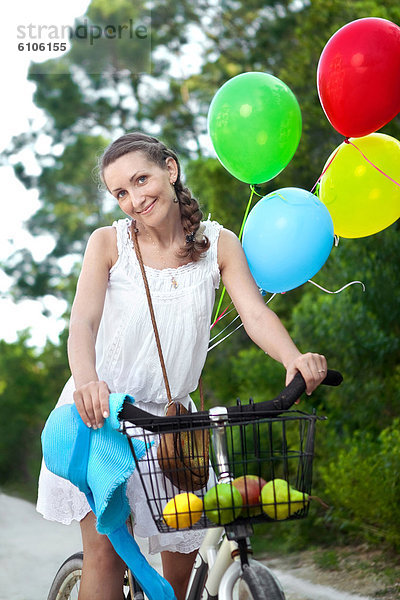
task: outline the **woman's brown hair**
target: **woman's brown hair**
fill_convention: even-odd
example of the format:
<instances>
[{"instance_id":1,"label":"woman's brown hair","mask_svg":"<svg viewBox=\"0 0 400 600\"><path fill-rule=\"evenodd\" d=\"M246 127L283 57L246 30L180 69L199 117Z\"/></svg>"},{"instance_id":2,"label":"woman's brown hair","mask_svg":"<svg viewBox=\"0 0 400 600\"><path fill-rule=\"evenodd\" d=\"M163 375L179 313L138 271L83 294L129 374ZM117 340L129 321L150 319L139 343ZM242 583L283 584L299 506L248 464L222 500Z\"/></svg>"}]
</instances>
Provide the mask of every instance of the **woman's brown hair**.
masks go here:
<instances>
[{"instance_id":1,"label":"woman's brown hair","mask_svg":"<svg viewBox=\"0 0 400 600\"><path fill-rule=\"evenodd\" d=\"M210 245L208 238L198 232L203 215L198 202L192 195L189 189L182 184L181 177L181 167L177 156L174 151L168 148L158 139L140 132L130 132L120 137L108 146L99 160L98 166L101 177L104 183L103 173L106 167L125 154L132 152L141 151L146 155L147 159L166 170L166 158L171 157L176 161L178 168L178 175L174 187L179 204L182 225L187 237L186 243L179 253L182 258L188 258L192 261L198 261Z\"/></svg>"}]
</instances>

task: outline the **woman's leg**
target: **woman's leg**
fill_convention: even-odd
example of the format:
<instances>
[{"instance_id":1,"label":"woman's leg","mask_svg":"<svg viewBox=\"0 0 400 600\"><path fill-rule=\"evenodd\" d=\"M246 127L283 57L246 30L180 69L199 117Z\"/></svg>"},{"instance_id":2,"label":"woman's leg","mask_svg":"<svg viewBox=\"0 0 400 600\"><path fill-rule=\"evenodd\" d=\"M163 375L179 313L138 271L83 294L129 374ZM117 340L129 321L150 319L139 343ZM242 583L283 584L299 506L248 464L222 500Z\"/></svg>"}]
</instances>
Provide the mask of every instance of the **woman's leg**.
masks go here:
<instances>
[{"instance_id":1,"label":"woman's leg","mask_svg":"<svg viewBox=\"0 0 400 600\"><path fill-rule=\"evenodd\" d=\"M80 522L83 544L83 551L84 555L82 577L79 594L79 600L121 600L123 597L123 580L125 568L125 564L115 551L107 536L99 534L96 530L96 519L92 511Z\"/></svg>"},{"instance_id":2,"label":"woman's leg","mask_svg":"<svg viewBox=\"0 0 400 600\"><path fill-rule=\"evenodd\" d=\"M163 576L167 579L174 589L177 600L184 600L186 591L197 550L187 554L176 552L165 551L161 552L162 563L163 567Z\"/></svg>"}]
</instances>

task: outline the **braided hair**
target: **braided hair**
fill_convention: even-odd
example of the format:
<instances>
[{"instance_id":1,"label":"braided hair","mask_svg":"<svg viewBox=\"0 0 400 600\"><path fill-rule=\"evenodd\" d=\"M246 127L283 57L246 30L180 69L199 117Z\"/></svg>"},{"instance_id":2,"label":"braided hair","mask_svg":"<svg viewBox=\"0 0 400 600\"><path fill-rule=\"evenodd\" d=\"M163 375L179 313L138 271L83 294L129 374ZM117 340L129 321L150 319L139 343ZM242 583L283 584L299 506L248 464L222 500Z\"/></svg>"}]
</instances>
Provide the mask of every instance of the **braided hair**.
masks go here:
<instances>
[{"instance_id":1,"label":"braided hair","mask_svg":"<svg viewBox=\"0 0 400 600\"><path fill-rule=\"evenodd\" d=\"M104 171L106 167L122 156L131 152L142 151L147 159L166 170L166 158L171 157L177 162L178 174L174 187L180 210L181 221L186 237L186 244L180 249L179 257L188 258L194 262L199 260L204 252L208 250L210 243L208 239L203 233L204 228L201 224L203 215L198 202L192 195L189 189L181 182L181 170L178 158L174 151L168 148L157 138L138 132L130 132L118 138L107 147L99 160L98 169L104 184Z\"/></svg>"}]
</instances>

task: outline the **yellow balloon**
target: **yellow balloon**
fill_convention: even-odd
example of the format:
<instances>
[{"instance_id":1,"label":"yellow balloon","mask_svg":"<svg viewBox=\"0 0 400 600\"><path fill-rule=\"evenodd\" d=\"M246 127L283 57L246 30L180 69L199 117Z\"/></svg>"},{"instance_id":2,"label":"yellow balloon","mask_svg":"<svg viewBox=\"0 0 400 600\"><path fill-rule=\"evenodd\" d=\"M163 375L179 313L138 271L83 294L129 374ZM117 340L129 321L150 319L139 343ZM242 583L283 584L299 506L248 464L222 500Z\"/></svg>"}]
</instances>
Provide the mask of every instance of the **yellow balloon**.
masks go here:
<instances>
[{"instance_id":1,"label":"yellow balloon","mask_svg":"<svg viewBox=\"0 0 400 600\"><path fill-rule=\"evenodd\" d=\"M390 225L400 217L400 187L377 170L365 159L357 149L350 144L344 142L332 153L325 165L324 170L333 158L332 162L321 179L319 194L320 199L327 207L332 217L335 234L347 238L359 238L377 233ZM354 143L370 161L390 177L400 184L400 141L386 134L374 133L360 138L350 138L350 142Z\"/></svg>"}]
</instances>

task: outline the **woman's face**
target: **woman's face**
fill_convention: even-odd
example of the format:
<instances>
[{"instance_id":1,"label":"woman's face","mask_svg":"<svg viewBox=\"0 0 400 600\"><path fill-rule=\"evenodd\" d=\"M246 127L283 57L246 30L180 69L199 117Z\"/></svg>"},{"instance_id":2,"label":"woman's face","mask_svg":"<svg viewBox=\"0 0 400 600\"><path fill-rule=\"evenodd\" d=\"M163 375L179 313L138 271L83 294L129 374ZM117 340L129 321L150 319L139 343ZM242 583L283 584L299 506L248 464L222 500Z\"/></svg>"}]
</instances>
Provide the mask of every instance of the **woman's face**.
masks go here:
<instances>
[{"instance_id":1,"label":"woman's face","mask_svg":"<svg viewBox=\"0 0 400 600\"><path fill-rule=\"evenodd\" d=\"M166 168L162 169L156 164L150 161L142 151L135 151L122 156L106 167L103 174L104 180L109 190L117 200L122 211L129 216L151 226L155 226L164 220L170 210L178 210L178 205L173 203L175 195L172 182L176 181L178 170L175 160L170 157L166 161Z\"/></svg>"}]
</instances>

